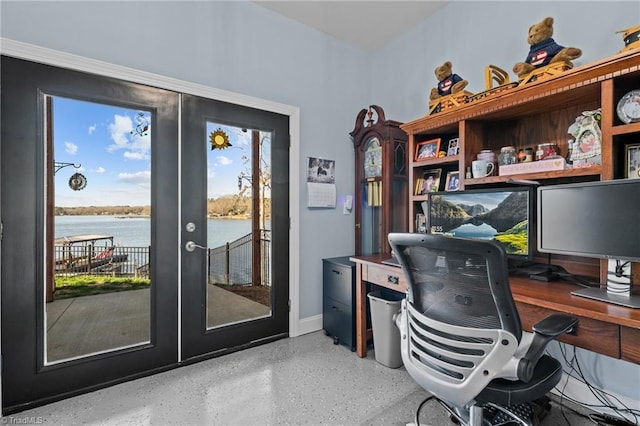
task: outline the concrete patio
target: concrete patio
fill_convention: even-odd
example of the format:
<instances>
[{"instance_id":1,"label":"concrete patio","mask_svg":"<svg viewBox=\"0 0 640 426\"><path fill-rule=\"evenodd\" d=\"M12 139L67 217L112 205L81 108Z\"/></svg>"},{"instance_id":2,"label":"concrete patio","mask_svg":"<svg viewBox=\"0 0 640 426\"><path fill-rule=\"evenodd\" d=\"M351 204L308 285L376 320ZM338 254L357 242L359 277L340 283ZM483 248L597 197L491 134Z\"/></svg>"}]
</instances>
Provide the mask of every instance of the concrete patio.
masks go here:
<instances>
[{"instance_id":1,"label":"concrete patio","mask_svg":"<svg viewBox=\"0 0 640 426\"><path fill-rule=\"evenodd\" d=\"M58 300L47 303L47 361L52 362L144 343L150 341L150 289L142 289ZM270 315L270 308L241 296L213 285L208 285L207 325L211 328Z\"/></svg>"}]
</instances>

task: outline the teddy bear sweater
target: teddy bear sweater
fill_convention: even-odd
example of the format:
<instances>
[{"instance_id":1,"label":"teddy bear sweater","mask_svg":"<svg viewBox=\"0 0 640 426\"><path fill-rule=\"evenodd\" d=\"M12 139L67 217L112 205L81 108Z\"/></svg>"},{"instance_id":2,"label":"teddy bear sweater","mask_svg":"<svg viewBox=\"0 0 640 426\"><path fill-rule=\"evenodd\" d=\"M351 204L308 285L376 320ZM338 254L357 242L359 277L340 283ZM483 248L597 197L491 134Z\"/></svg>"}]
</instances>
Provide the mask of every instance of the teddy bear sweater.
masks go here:
<instances>
[{"instance_id":1,"label":"teddy bear sweater","mask_svg":"<svg viewBox=\"0 0 640 426\"><path fill-rule=\"evenodd\" d=\"M438 92L441 96L450 95L453 85L463 80L460 76L454 73L450 75L438 83Z\"/></svg>"},{"instance_id":2,"label":"teddy bear sweater","mask_svg":"<svg viewBox=\"0 0 640 426\"><path fill-rule=\"evenodd\" d=\"M552 37L532 45L531 44L530 50L525 62L534 66L537 67L548 65L553 58L559 51L563 49L563 46L558 45Z\"/></svg>"}]
</instances>

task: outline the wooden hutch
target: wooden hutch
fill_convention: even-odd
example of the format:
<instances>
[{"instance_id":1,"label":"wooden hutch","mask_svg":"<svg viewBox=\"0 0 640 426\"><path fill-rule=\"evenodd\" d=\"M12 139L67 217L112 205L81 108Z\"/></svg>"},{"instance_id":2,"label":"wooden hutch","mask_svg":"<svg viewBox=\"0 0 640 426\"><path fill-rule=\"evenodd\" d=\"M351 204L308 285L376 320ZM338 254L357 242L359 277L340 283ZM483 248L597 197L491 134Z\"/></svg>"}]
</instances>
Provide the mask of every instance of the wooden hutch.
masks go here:
<instances>
[{"instance_id":1,"label":"wooden hutch","mask_svg":"<svg viewBox=\"0 0 640 426\"><path fill-rule=\"evenodd\" d=\"M617 179L625 178L625 154L627 145L640 143L640 122L623 123L616 114L617 103L629 91L640 88L640 50L636 49L568 70L554 77L519 85L508 90L403 124L401 128L409 135L409 228L414 232L416 215L422 213L422 203L427 200L427 195L417 195L414 186L418 178L428 169L441 168L443 179L447 171L459 171L459 190L507 185L509 177L537 181L544 185L585 181ZM548 172L520 174L512 176L491 176L477 179L466 177L466 171L481 150L489 149L497 153L502 146L513 145L518 149L530 148L542 143L556 143L562 155L567 153L569 139L568 128L583 111L590 111L601 107L602 115L600 125L602 134L601 165L569 168ZM414 162L415 146L421 142L439 138L444 142L451 137L459 137L459 152L455 155ZM573 273L590 276L600 276L601 282L606 282L607 261L566 256L554 256L553 262L561 265ZM639 264L634 264L632 270L636 283L640 274ZM545 256L535 252L534 261L546 262Z\"/></svg>"}]
</instances>

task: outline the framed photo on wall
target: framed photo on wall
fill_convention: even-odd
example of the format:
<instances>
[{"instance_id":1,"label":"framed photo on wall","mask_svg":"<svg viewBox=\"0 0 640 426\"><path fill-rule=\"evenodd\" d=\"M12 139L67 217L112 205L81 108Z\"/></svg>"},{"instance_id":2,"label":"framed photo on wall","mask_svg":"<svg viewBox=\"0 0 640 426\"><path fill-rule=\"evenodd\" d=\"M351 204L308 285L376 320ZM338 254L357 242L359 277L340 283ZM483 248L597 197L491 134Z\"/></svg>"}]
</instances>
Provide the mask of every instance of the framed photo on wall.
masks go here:
<instances>
[{"instance_id":1,"label":"framed photo on wall","mask_svg":"<svg viewBox=\"0 0 640 426\"><path fill-rule=\"evenodd\" d=\"M441 138L429 140L417 143L415 151L414 161L421 161L438 157Z\"/></svg>"},{"instance_id":2,"label":"framed photo on wall","mask_svg":"<svg viewBox=\"0 0 640 426\"><path fill-rule=\"evenodd\" d=\"M636 179L640 179L640 144L634 144L630 145L626 145L626 154L625 158L626 170L625 168L627 178Z\"/></svg>"},{"instance_id":3,"label":"framed photo on wall","mask_svg":"<svg viewBox=\"0 0 640 426\"><path fill-rule=\"evenodd\" d=\"M459 171L454 171L456 172L448 172L446 179L445 186L445 191L458 191L460 186L459 175Z\"/></svg>"}]
</instances>

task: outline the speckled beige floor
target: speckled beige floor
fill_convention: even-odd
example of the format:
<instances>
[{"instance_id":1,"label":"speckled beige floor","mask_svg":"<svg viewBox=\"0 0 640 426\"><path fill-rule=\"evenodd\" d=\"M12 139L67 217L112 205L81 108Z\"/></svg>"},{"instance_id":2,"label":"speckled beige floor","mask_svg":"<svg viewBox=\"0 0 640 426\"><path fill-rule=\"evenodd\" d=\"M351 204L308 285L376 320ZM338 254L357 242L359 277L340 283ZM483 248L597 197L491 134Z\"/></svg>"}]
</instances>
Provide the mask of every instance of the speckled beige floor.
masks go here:
<instances>
[{"instance_id":1,"label":"speckled beige floor","mask_svg":"<svg viewBox=\"0 0 640 426\"><path fill-rule=\"evenodd\" d=\"M404 425L413 421L415 410L427 394L415 384L404 368L390 369L375 361L374 351L369 351L368 358L360 359L344 346L336 345L320 331L299 337L282 340L122 384L19 413L0 420L4 424L22 423L64 425L359 425ZM420 423L435 426L451 424L443 409L434 402L429 402L423 410ZM568 413L568 424L555 404L552 412L543 420L542 425L592 425L589 421Z\"/></svg>"}]
</instances>

